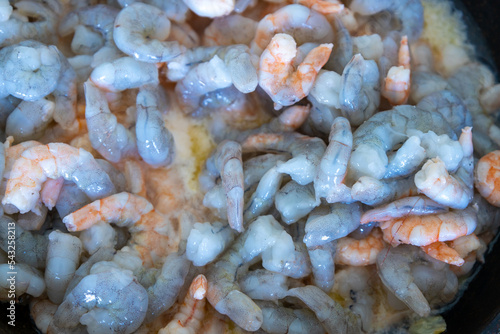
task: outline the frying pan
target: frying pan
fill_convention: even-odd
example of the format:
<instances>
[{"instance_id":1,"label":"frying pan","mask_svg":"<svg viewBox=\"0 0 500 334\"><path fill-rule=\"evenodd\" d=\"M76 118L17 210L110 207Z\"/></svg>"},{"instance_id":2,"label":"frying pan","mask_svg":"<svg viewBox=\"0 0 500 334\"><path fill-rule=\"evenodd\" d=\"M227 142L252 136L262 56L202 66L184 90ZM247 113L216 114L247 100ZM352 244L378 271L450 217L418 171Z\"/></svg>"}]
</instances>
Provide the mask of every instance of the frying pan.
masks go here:
<instances>
[{"instance_id":1,"label":"frying pan","mask_svg":"<svg viewBox=\"0 0 500 334\"><path fill-rule=\"evenodd\" d=\"M443 313L447 326L446 334L465 333L500 334L500 288L498 284L500 277L500 244L496 242L487 254L485 264L477 268L473 279L463 294L451 308ZM481 61L496 71L500 66L500 43L496 43L500 29L500 6L495 6L491 0L462 0L455 2L458 9L464 12L464 18L467 24L469 37L476 45L477 55ZM7 325L7 304L0 304L0 334L7 333L31 334L37 332L29 314L27 305L17 305L16 310L16 327Z\"/></svg>"}]
</instances>

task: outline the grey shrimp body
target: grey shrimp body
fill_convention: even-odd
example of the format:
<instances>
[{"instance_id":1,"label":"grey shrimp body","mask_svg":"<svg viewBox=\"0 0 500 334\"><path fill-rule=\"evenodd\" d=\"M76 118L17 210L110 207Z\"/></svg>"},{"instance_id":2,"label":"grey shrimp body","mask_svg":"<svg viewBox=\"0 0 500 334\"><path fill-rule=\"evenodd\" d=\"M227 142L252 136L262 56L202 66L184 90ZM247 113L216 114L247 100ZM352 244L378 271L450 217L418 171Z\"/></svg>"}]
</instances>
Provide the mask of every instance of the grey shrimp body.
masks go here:
<instances>
[{"instance_id":1,"label":"grey shrimp body","mask_svg":"<svg viewBox=\"0 0 500 334\"><path fill-rule=\"evenodd\" d=\"M308 252L311 263L314 284L320 288L324 291L328 293L334 285L335 269L335 264L334 260L336 251L336 241L334 240L318 246L308 248Z\"/></svg>"},{"instance_id":2,"label":"grey shrimp body","mask_svg":"<svg viewBox=\"0 0 500 334\"><path fill-rule=\"evenodd\" d=\"M175 144L173 136L170 131L166 128L162 115L160 111L159 98L160 91L146 88L142 88L137 95L136 128L137 147L139 155L149 164L154 167L165 167L171 164L175 157Z\"/></svg>"},{"instance_id":3,"label":"grey shrimp body","mask_svg":"<svg viewBox=\"0 0 500 334\"><path fill-rule=\"evenodd\" d=\"M348 202L352 200L349 188L344 184L344 180L347 173L348 162L350 157L353 143L352 134L349 122L346 118L341 117L337 117L332 124L329 137L329 143L325 152L320 162L314 181L314 189L317 198L326 198L329 203L340 202Z\"/></svg>"},{"instance_id":4,"label":"grey shrimp body","mask_svg":"<svg viewBox=\"0 0 500 334\"><path fill-rule=\"evenodd\" d=\"M305 185L312 182L316 174L316 169L326 148L325 143L319 138L308 137L294 132L289 133L280 133L258 134L250 136L241 144L244 151L267 151L290 152L293 158L278 166L278 172L285 173L291 176L294 181L301 185Z\"/></svg>"},{"instance_id":5,"label":"grey shrimp body","mask_svg":"<svg viewBox=\"0 0 500 334\"><path fill-rule=\"evenodd\" d=\"M285 297L289 287L288 277L280 273L269 271L265 269L256 269L256 270L248 272L245 276L241 277L238 281L241 291L253 299L262 300L278 300Z\"/></svg>"},{"instance_id":6,"label":"grey shrimp body","mask_svg":"<svg viewBox=\"0 0 500 334\"><path fill-rule=\"evenodd\" d=\"M243 198L244 192L243 169L241 147L237 142L225 140L219 144L214 154L208 159L206 164L208 172L215 178L221 175L223 188L226 195L227 205L227 218L229 223L232 228L239 232L243 232L243 212L244 202Z\"/></svg>"},{"instance_id":7,"label":"grey shrimp body","mask_svg":"<svg viewBox=\"0 0 500 334\"><path fill-rule=\"evenodd\" d=\"M267 171L262 177L255 191L251 196L246 205L244 211L244 221L250 221L267 212L272 206L276 195L281 185L283 175L277 171L277 166L274 166Z\"/></svg>"},{"instance_id":8,"label":"grey shrimp body","mask_svg":"<svg viewBox=\"0 0 500 334\"><path fill-rule=\"evenodd\" d=\"M282 221L287 224L295 223L307 215L316 207L320 204L320 200L315 197L313 185L309 184L303 186L292 180L286 184L276 193L275 200L275 206L278 212L280 213Z\"/></svg>"},{"instance_id":9,"label":"grey shrimp body","mask_svg":"<svg viewBox=\"0 0 500 334\"><path fill-rule=\"evenodd\" d=\"M46 128L53 118L55 108L55 104L51 101L42 98L35 101L22 101L10 114L7 118L6 127L6 136L13 136L17 142L22 142L28 140L35 140L40 138L43 134Z\"/></svg>"},{"instance_id":10,"label":"grey shrimp body","mask_svg":"<svg viewBox=\"0 0 500 334\"><path fill-rule=\"evenodd\" d=\"M330 69L340 74L351 59L353 55L353 40L349 32L343 24L341 20L336 16L333 19L333 25L335 28L336 38L332 52L329 60L325 66L325 68Z\"/></svg>"},{"instance_id":11,"label":"grey shrimp body","mask_svg":"<svg viewBox=\"0 0 500 334\"><path fill-rule=\"evenodd\" d=\"M185 49L176 41L166 41L170 32L170 21L165 12L158 8L147 4L136 2L122 9L118 14L114 22L113 37L117 47L126 54L140 61L152 63L166 62L180 55Z\"/></svg>"},{"instance_id":12,"label":"grey shrimp body","mask_svg":"<svg viewBox=\"0 0 500 334\"><path fill-rule=\"evenodd\" d=\"M23 100L34 101L44 97L53 92L57 86L61 71L61 63L57 49L53 46L47 46L39 42L28 40L3 48L0 52L0 96L8 94L12 95Z\"/></svg>"},{"instance_id":13,"label":"grey shrimp body","mask_svg":"<svg viewBox=\"0 0 500 334\"><path fill-rule=\"evenodd\" d=\"M40 297L46 290L46 285L42 273L38 270L26 264L20 263L15 264L15 294L17 298L26 293L34 297ZM5 301L12 300L10 289L12 274L11 265L5 263L0 265L0 300Z\"/></svg>"},{"instance_id":14,"label":"grey shrimp body","mask_svg":"<svg viewBox=\"0 0 500 334\"><path fill-rule=\"evenodd\" d=\"M358 181L352 186L351 193L354 200L368 205L375 206L389 202L406 196L415 195L419 192L415 184L412 176L402 178L386 179L379 180L375 178L367 176L363 176L358 179Z\"/></svg>"},{"instance_id":15,"label":"grey shrimp body","mask_svg":"<svg viewBox=\"0 0 500 334\"><path fill-rule=\"evenodd\" d=\"M85 115L89 132L89 138L92 144L93 148L103 155L106 159L112 162L117 162L127 155L133 155L137 153L137 148L134 134L117 122L116 117L111 112L104 94L91 82L87 81L84 85L86 102Z\"/></svg>"},{"instance_id":16,"label":"grey shrimp body","mask_svg":"<svg viewBox=\"0 0 500 334\"><path fill-rule=\"evenodd\" d=\"M61 70L57 85L52 93L55 101L54 120L64 129L71 129L77 126L76 120L77 106L77 79L76 72L63 54L58 49L58 54L61 65Z\"/></svg>"},{"instance_id":17,"label":"grey shrimp body","mask_svg":"<svg viewBox=\"0 0 500 334\"><path fill-rule=\"evenodd\" d=\"M306 234L304 238L304 242L308 248L318 246L345 236L356 229L360 225L361 211L361 207L360 203L345 204L341 203L335 203L328 206L321 206L314 210L309 216L306 223L305 230Z\"/></svg>"},{"instance_id":18,"label":"grey shrimp body","mask_svg":"<svg viewBox=\"0 0 500 334\"><path fill-rule=\"evenodd\" d=\"M290 157L286 154L277 154L269 153L267 154L261 155L248 159L243 162L244 178L244 183L245 191L249 190L252 186L256 184L262 179L263 175L276 165L280 161L286 161Z\"/></svg>"},{"instance_id":19,"label":"grey shrimp body","mask_svg":"<svg viewBox=\"0 0 500 334\"><path fill-rule=\"evenodd\" d=\"M216 259L217 256L224 251L227 247L234 239L234 234L232 229L226 224L219 222L207 223L195 223L192 228L187 239L186 250L186 255L189 260L192 261L194 266L204 266Z\"/></svg>"},{"instance_id":20,"label":"grey shrimp body","mask_svg":"<svg viewBox=\"0 0 500 334\"><path fill-rule=\"evenodd\" d=\"M368 119L377 111L380 101L380 77L378 68L376 64L373 60L365 60L360 54L356 54L345 67L342 74L342 88L339 96L340 104L340 108L343 114L353 125L358 126Z\"/></svg>"}]
</instances>

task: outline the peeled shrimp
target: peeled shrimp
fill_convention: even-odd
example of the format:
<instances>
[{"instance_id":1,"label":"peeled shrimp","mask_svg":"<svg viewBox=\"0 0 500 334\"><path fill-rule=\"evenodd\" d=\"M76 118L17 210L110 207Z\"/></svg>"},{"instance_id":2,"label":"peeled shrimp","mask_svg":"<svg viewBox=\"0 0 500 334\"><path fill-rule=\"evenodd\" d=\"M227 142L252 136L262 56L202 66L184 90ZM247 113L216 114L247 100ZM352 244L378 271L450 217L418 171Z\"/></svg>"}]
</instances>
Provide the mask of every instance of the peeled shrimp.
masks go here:
<instances>
[{"instance_id":1,"label":"peeled shrimp","mask_svg":"<svg viewBox=\"0 0 500 334\"><path fill-rule=\"evenodd\" d=\"M346 175L348 162L351 154L352 144L352 134L349 121L342 117L336 117L332 125L330 133L328 146L318 166L317 173L314 180L314 187L316 198L326 198L329 203L340 202L348 202L352 199L349 188L343 183Z\"/></svg>"},{"instance_id":2,"label":"peeled shrimp","mask_svg":"<svg viewBox=\"0 0 500 334\"><path fill-rule=\"evenodd\" d=\"M313 185L310 184L303 186L292 180L285 185L276 193L275 200L275 204L276 210L280 213L282 221L287 224L295 223L307 215L316 207L320 204L320 200L315 197Z\"/></svg>"},{"instance_id":3,"label":"peeled shrimp","mask_svg":"<svg viewBox=\"0 0 500 334\"><path fill-rule=\"evenodd\" d=\"M463 258L459 254L458 252L443 242L439 241L428 245L420 247L422 250L431 257L443 262L451 264L457 266L462 266L465 262Z\"/></svg>"},{"instance_id":4,"label":"peeled shrimp","mask_svg":"<svg viewBox=\"0 0 500 334\"><path fill-rule=\"evenodd\" d=\"M259 76L259 85L271 98L275 103L275 109L279 109L283 106L288 106L293 104L308 95L312 87L317 74L321 68L329 58L333 45L331 44L323 44L311 50L299 65L295 69L293 63L297 53L295 40L290 35L284 34L277 34L271 40L269 44L262 54L260 59Z\"/></svg>"},{"instance_id":5,"label":"peeled shrimp","mask_svg":"<svg viewBox=\"0 0 500 334\"><path fill-rule=\"evenodd\" d=\"M30 315L35 323L38 330L45 334L52 319L57 309L58 305L51 302L47 299L37 298L33 298L30 302Z\"/></svg>"},{"instance_id":6,"label":"peeled shrimp","mask_svg":"<svg viewBox=\"0 0 500 334\"><path fill-rule=\"evenodd\" d=\"M497 183L500 179L498 176L498 171L500 164L500 151L497 150L489 153L481 158L477 164L474 177L475 187L484 198L491 204L495 206L500 206L500 193L498 190L500 187Z\"/></svg>"},{"instance_id":7,"label":"peeled shrimp","mask_svg":"<svg viewBox=\"0 0 500 334\"><path fill-rule=\"evenodd\" d=\"M351 189L352 199L371 206L375 206L387 203L404 197L417 195L418 191L411 176L404 178L384 179L380 180L367 176L361 176Z\"/></svg>"},{"instance_id":8,"label":"peeled shrimp","mask_svg":"<svg viewBox=\"0 0 500 334\"><path fill-rule=\"evenodd\" d=\"M276 300L284 298L289 287L288 277L280 273L273 272L265 269L257 269L247 273L247 274L238 280L241 291L254 300Z\"/></svg>"},{"instance_id":9,"label":"peeled shrimp","mask_svg":"<svg viewBox=\"0 0 500 334\"><path fill-rule=\"evenodd\" d=\"M308 248L308 254L311 262L312 272L314 284L320 288L324 291L328 293L333 286L334 282L335 268L335 264L334 259L336 255L336 241L331 241L318 246Z\"/></svg>"},{"instance_id":10,"label":"peeled shrimp","mask_svg":"<svg viewBox=\"0 0 500 334\"><path fill-rule=\"evenodd\" d=\"M382 239L382 234L378 228L374 228L370 234L365 238L359 240L349 237L340 238L337 242L335 257L335 263L343 265L358 266L364 266L374 264L379 253L385 248L385 244Z\"/></svg>"},{"instance_id":11,"label":"peeled shrimp","mask_svg":"<svg viewBox=\"0 0 500 334\"><path fill-rule=\"evenodd\" d=\"M44 98L34 101L22 101L10 114L7 118L6 127L6 136L13 136L17 142L22 142L28 140L40 139L48 125L52 121L55 108L55 103Z\"/></svg>"},{"instance_id":12,"label":"peeled shrimp","mask_svg":"<svg viewBox=\"0 0 500 334\"><path fill-rule=\"evenodd\" d=\"M26 293L34 297L38 297L44 293L46 289L46 285L42 273L38 270L26 264L20 263L16 263L13 271L12 265L5 263L0 265L0 300L5 301L12 300L11 293L12 295L12 290L15 290L16 299ZM14 282L16 288L12 289L11 286Z\"/></svg>"},{"instance_id":13,"label":"peeled shrimp","mask_svg":"<svg viewBox=\"0 0 500 334\"><path fill-rule=\"evenodd\" d=\"M277 194L281 184L283 174L279 173L276 165L267 171L262 177L257 187L245 206L244 213L244 220L249 221L267 212L272 207L274 200L274 198Z\"/></svg>"},{"instance_id":14,"label":"peeled shrimp","mask_svg":"<svg viewBox=\"0 0 500 334\"><path fill-rule=\"evenodd\" d=\"M204 31L203 36L203 45L210 46L230 45L237 44L250 44L255 34L257 26L257 22L249 18L236 14L220 17L216 17Z\"/></svg>"},{"instance_id":15,"label":"peeled shrimp","mask_svg":"<svg viewBox=\"0 0 500 334\"><path fill-rule=\"evenodd\" d=\"M471 234L475 230L477 217L475 211L470 207L466 209L458 211L451 211L447 213L421 216L408 216L401 218L390 220L380 224L384 234L384 240L394 245L405 244L410 244L418 246L425 246L438 241L447 241L455 239L462 236Z\"/></svg>"},{"instance_id":16,"label":"peeled shrimp","mask_svg":"<svg viewBox=\"0 0 500 334\"><path fill-rule=\"evenodd\" d=\"M216 259L217 256L224 251L227 246L233 241L234 237L232 230L227 224L223 224L219 222L211 223L195 223L192 228L187 239L186 252L186 256L196 266L203 266Z\"/></svg>"},{"instance_id":17,"label":"peeled shrimp","mask_svg":"<svg viewBox=\"0 0 500 334\"><path fill-rule=\"evenodd\" d=\"M234 10L235 6L235 0L218 0L214 2L213 0L183 0L186 5L194 12L198 15L204 17L208 17L213 18L223 16L229 14Z\"/></svg>"},{"instance_id":18,"label":"peeled shrimp","mask_svg":"<svg viewBox=\"0 0 500 334\"><path fill-rule=\"evenodd\" d=\"M179 333L194 334L198 332L202 325L202 321L204 316L205 297L208 287L207 281L204 275L198 275L191 284L188 292L178 313L175 314L173 320L170 321L167 326L161 329L157 334Z\"/></svg>"},{"instance_id":19,"label":"peeled shrimp","mask_svg":"<svg viewBox=\"0 0 500 334\"><path fill-rule=\"evenodd\" d=\"M410 57L407 36L403 36L401 39L401 43L398 55L398 66L394 66L390 68L385 79L381 94L393 105L401 105L406 103L410 94Z\"/></svg>"},{"instance_id":20,"label":"peeled shrimp","mask_svg":"<svg viewBox=\"0 0 500 334\"><path fill-rule=\"evenodd\" d=\"M12 13L13 9L8 0L4 0L0 1L0 22L4 22L7 21Z\"/></svg>"},{"instance_id":21,"label":"peeled shrimp","mask_svg":"<svg viewBox=\"0 0 500 334\"><path fill-rule=\"evenodd\" d=\"M136 2L122 9L118 14L115 20L113 32L113 38L118 48L126 54L140 61L153 63L166 62L174 58L182 53L185 49L176 41L166 41L170 32L170 21L167 16L166 13L156 7L142 3Z\"/></svg>"},{"instance_id":22,"label":"peeled shrimp","mask_svg":"<svg viewBox=\"0 0 500 334\"><path fill-rule=\"evenodd\" d=\"M22 214L35 208L43 182L49 178L56 179L63 176L65 180L75 182L78 186L89 198L94 199L106 196L114 192L114 186L108 176L97 163L90 153L82 149L77 149L62 143L50 143L52 144L35 146L23 152L20 158L15 161L7 183L6 193L2 201L2 205L14 205Z\"/></svg>"}]
</instances>

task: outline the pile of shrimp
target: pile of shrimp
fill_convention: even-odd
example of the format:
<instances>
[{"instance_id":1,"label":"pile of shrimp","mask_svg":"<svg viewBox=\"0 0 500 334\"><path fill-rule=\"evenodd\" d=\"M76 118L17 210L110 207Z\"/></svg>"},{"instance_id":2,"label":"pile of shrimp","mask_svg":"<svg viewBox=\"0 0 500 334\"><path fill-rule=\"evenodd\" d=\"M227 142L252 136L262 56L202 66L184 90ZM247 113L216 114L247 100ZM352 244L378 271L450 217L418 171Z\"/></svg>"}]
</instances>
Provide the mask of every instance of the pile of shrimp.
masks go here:
<instances>
[{"instance_id":1,"label":"pile of shrimp","mask_svg":"<svg viewBox=\"0 0 500 334\"><path fill-rule=\"evenodd\" d=\"M0 300L29 304L31 315L41 333L222 333L226 332L297 333L372 333L400 329L414 331L425 322L437 332L445 330L440 311L457 298L461 282L477 268L497 231L500 197L500 130L495 123L500 107L500 84L496 84L492 70L475 59L473 46L452 39L437 52L424 23L430 10L445 3L452 17L454 11L447 2L435 0L293 0L90 0L0 1ZM7 279L15 269L15 297Z\"/></svg>"}]
</instances>

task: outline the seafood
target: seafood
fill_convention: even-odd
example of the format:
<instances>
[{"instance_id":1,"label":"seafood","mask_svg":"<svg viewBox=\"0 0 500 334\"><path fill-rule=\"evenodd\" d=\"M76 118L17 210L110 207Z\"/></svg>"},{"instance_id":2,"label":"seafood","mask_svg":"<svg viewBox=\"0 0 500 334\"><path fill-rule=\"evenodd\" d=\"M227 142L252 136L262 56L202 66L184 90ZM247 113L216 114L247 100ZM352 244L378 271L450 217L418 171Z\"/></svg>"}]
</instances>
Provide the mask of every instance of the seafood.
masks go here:
<instances>
[{"instance_id":1,"label":"seafood","mask_svg":"<svg viewBox=\"0 0 500 334\"><path fill-rule=\"evenodd\" d=\"M38 270L26 264L20 263L15 265L16 273L13 275L9 264L5 263L0 264L0 276L1 280L0 289L0 300L5 301L13 298L9 296L11 293L11 282L14 281L15 287L15 295L17 299L25 293L37 298L44 293L46 289L46 285L42 273ZM12 275L16 278L12 281Z\"/></svg>"},{"instance_id":2,"label":"seafood","mask_svg":"<svg viewBox=\"0 0 500 334\"><path fill-rule=\"evenodd\" d=\"M261 55L259 70L259 86L272 98L275 103L275 109L279 109L283 106L288 106L293 104L308 95L312 87L317 74L322 66L325 64L329 57L333 46L332 44L323 44L311 50L303 60L295 67L293 63L297 53L295 40L290 35L284 34L276 34L271 40L269 44Z\"/></svg>"},{"instance_id":3,"label":"seafood","mask_svg":"<svg viewBox=\"0 0 500 334\"><path fill-rule=\"evenodd\" d=\"M48 125L52 121L55 108L54 102L42 98L35 101L22 101L10 114L7 118L6 127L6 136L13 136L17 142L39 139L43 134Z\"/></svg>"},{"instance_id":4,"label":"seafood","mask_svg":"<svg viewBox=\"0 0 500 334\"><path fill-rule=\"evenodd\" d=\"M336 255L336 241L332 241L315 247L308 248L308 254L311 262L312 270L313 277L315 285L322 289L324 291L328 293L331 289L334 283L335 266L334 259Z\"/></svg>"},{"instance_id":5,"label":"seafood","mask_svg":"<svg viewBox=\"0 0 500 334\"><path fill-rule=\"evenodd\" d=\"M187 258L196 266L203 266L216 259L217 256L225 250L225 249L234 238L234 236L231 230L227 224L225 225L219 222L215 222L212 224L208 223L195 223L187 238L186 253Z\"/></svg>"},{"instance_id":6,"label":"seafood","mask_svg":"<svg viewBox=\"0 0 500 334\"><path fill-rule=\"evenodd\" d=\"M237 281L242 291L252 299L263 300L277 300L285 297L288 288L287 276L283 275L283 274L270 271L263 269L257 269L249 272Z\"/></svg>"},{"instance_id":7,"label":"seafood","mask_svg":"<svg viewBox=\"0 0 500 334\"><path fill-rule=\"evenodd\" d=\"M500 206L500 201L497 190L499 188L496 184L497 178L497 170L499 165L498 160L499 162L500 151L495 151L489 153L481 158L477 164L475 172L475 187L488 202L496 206Z\"/></svg>"},{"instance_id":8,"label":"seafood","mask_svg":"<svg viewBox=\"0 0 500 334\"><path fill-rule=\"evenodd\" d=\"M390 68L385 79L385 83L382 89L382 95L393 105L399 105L404 104L407 102L410 92L410 57L407 37L406 35L401 38L401 43L398 55L398 67L394 66Z\"/></svg>"}]
</instances>

